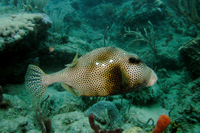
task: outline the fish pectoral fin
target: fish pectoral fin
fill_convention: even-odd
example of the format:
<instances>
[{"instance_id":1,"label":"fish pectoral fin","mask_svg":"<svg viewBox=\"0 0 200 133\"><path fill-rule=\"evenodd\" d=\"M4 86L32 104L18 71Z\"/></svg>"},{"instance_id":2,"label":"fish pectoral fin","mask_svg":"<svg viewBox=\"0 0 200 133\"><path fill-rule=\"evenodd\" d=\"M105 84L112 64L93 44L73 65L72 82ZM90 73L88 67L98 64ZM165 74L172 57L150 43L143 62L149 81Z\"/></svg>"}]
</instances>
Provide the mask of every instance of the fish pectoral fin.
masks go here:
<instances>
[{"instance_id":1,"label":"fish pectoral fin","mask_svg":"<svg viewBox=\"0 0 200 133\"><path fill-rule=\"evenodd\" d=\"M122 86L128 86L129 84L129 77L123 68L121 68L122 82Z\"/></svg>"},{"instance_id":2,"label":"fish pectoral fin","mask_svg":"<svg viewBox=\"0 0 200 133\"><path fill-rule=\"evenodd\" d=\"M77 97L80 95L78 94L77 93L72 87L68 85L63 82L62 81L61 86L69 92L76 96Z\"/></svg>"},{"instance_id":3,"label":"fish pectoral fin","mask_svg":"<svg viewBox=\"0 0 200 133\"><path fill-rule=\"evenodd\" d=\"M78 54L77 52L71 64L67 64L64 66L70 67L74 67L78 62Z\"/></svg>"}]
</instances>

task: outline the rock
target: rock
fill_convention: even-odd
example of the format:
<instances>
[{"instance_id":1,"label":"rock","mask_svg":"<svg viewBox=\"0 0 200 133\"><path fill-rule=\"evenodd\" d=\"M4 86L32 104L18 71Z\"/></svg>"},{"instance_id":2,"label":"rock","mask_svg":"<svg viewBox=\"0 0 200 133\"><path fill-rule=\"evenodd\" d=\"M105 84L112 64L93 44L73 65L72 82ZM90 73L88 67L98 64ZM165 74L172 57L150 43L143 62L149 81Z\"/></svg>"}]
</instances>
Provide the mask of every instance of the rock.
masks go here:
<instances>
[{"instance_id":1,"label":"rock","mask_svg":"<svg viewBox=\"0 0 200 133\"><path fill-rule=\"evenodd\" d=\"M140 24L149 21L149 20L153 22L155 21L162 20L164 17L165 19L165 4L162 2L158 0L157 0L153 2L139 1L135 1L131 3L134 4L133 9L133 11L125 14L125 17L124 24L127 25Z\"/></svg>"},{"instance_id":2,"label":"rock","mask_svg":"<svg viewBox=\"0 0 200 133\"><path fill-rule=\"evenodd\" d=\"M114 129L118 127L122 124L122 120L118 110L116 106L111 102L107 101L100 101L98 102L88 109L85 113L88 117L91 113L92 114L95 116L95 120L102 124L103 125L108 125L112 123L112 125Z\"/></svg>"},{"instance_id":3,"label":"rock","mask_svg":"<svg viewBox=\"0 0 200 133\"><path fill-rule=\"evenodd\" d=\"M90 126L88 121L88 117L86 117L85 118L84 113L75 111L75 112L68 113L62 114L57 115L53 117L52 122L52 123L54 130L55 133L68 132L77 132L86 133L94 131L90 128Z\"/></svg>"},{"instance_id":4,"label":"rock","mask_svg":"<svg viewBox=\"0 0 200 133\"><path fill-rule=\"evenodd\" d=\"M8 119L4 120L0 122L0 126L1 132L16 132L20 133L24 131L31 130L29 129L34 128L34 126L30 119L29 119L25 117L19 116L21 117L19 117L15 119L10 119L12 120Z\"/></svg>"},{"instance_id":5,"label":"rock","mask_svg":"<svg viewBox=\"0 0 200 133\"><path fill-rule=\"evenodd\" d=\"M19 83L24 81L24 77L28 64L34 62L34 58L36 58L35 53L38 49L40 45L40 42L45 39L46 34L47 30L51 27L51 22L47 15L45 14L31 14L25 13L23 14L13 15L9 17L4 17L0 18L0 58L1 62L0 71L1 75L0 79L0 83L1 85L7 83Z\"/></svg>"},{"instance_id":6,"label":"rock","mask_svg":"<svg viewBox=\"0 0 200 133\"><path fill-rule=\"evenodd\" d=\"M182 59L186 65L188 70L191 74L194 79L198 79L196 78L200 77L200 68L199 70L200 62L200 37L196 37L198 38L195 38L186 43L179 48L179 52Z\"/></svg>"},{"instance_id":7,"label":"rock","mask_svg":"<svg viewBox=\"0 0 200 133\"><path fill-rule=\"evenodd\" d=\"M123 130L123 133L144 133L146 132L139 127L132 127L128 129L127 128L124 132Z\"/></svg>"},{"instance_id":8,"label":"rock","mask_svg":"<svg viewBox=\"0 0 200 133\"><path fill-rule=\"evenodd\" d=\"M15 94L15 96L4 94L3 93L4 99L4 101L9 104L9 105L8 109L4 110L1 109L0 112L1 116L0 114L0 120L3 119L11 119L18 118L20 116L26 116L29 111L30 113L31 109L31 108L27 106L27 104L21 99L17 96Z\"/></svg>"},{"instance_id":9,"label":"rock","mask_svg":"<svg viewBox=\"0 0 200 133\"><path fill-rule=\"evenodd\" d=\"M27 132L28 133L40 133L42 132L35 129L34 129Z\"/></svg>"}]
</instances>

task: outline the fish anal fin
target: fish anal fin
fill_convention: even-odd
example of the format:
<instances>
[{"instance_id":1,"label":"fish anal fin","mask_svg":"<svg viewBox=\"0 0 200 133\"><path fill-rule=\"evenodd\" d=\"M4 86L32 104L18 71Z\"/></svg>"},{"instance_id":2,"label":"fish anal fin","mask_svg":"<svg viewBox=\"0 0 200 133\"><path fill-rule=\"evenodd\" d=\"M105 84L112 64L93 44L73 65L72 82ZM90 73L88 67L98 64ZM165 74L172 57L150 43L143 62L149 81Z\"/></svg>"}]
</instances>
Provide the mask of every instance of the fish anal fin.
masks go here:
<instances>
[{"instance_id":1,"label":"fish anal fin","mask_svg":"<svg viewBox=\"0 0 200 133\"><path fill-rule=\"evenodd\" d=\"M71 64L67 64L64 66L70 67L74 67L78 62L78 54L77 52Z\"/></svg>"},{"instance_id":2,"label":"fish anal fin","mask_svg":"<svg viewBox=\"0 0 200 133\"><path fill-rule=\"evenodd\" d=\"M76 96L76 97L80 96L76 93L78 92L75 92L75 91L72 87L68 85L63 82L62 81L61 86L69 92Z\"/></svg>"},{"instance_id":3,"label":"fish anal fin","mask_svg":"<svg viewBox=\"0 0 200 133\"><path fill-rule=\"evenodd\" d=\"M129 77L123 68L121 68L122 82L122 86L124 86L124 87L129 85Z\"/></svg>"}]
</instances>

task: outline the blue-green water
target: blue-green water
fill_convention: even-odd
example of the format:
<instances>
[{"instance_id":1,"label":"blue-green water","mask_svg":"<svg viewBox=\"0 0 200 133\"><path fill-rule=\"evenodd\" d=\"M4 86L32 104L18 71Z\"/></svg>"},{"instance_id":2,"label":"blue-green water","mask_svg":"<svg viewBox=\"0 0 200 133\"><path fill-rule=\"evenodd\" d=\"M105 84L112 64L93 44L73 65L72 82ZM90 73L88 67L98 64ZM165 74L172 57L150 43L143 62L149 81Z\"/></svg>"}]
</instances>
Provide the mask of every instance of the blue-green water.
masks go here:
<instances>
[{"instance_id":1,"label":"blue-green water","mask_svg":"<svg viewBox=\"0 0 200 133\"><path fill-rule=\"evenodd\" d=\"M181 0L90 0L15 0L0 0L0 58L1 62L0 69L0 84L3 88L0 88L0 132L5 133L32 133L49 132L61 133L65 132L74 133L88 133L104 131L125 132L125 133L138 132L152 132L156 125L158 119L161 114L165 114L170 117L171 122L164 132L171 133L181 132L196 133L200 133L200 105L199 101L200 83L200 74L199 61L200 57L199 16L199 6L200 4L198 0L189 1ZM123 90L119 95L115 95L100 97L75 96L63 88L60 83L51 84L39 100L33 97L29 90L25 89L24 81L27 68L29 64L39 66L45 73L49 74L54 73L65 68L67 64L73 64L68 66L72 67L78 62L72 62L77 52L80 58L93 50L107 46L118 47L128 52L137 54L140 60L153 70L157 74L158 80L153 86L140 88L139 90L129 93ZM122 74L118 83L120 87L125 88L129 85L124 78L127 75ZM95 126L92 124L90 114L94 114L94 120ZM124 72L121 67L117 70ZM73 74L78 77L80 73ZM110 79L116 79L111 76ZM94 80L97 83L98 78Z\"/></svg>"}]
</instances>

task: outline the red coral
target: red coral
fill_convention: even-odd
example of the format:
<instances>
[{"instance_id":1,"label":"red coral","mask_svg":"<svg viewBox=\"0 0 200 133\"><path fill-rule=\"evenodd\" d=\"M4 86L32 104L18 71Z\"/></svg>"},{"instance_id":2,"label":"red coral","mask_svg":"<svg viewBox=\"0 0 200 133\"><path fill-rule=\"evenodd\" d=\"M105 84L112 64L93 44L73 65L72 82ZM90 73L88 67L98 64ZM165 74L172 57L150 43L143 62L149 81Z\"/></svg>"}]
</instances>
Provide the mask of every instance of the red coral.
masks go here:
<instances>
[{"instance_id":1,"label":"red coral","mask_svg":"<svg viewBox=\"0 0 200 133\"><path fill-rule=\"evenodd\" d=\"M91 128L96 132L94 133L99 133L99 129L101 129L100 126L95 124L94 119L94 115L90 114L89 117L89 121Z\"/></svg>"},{"instance_id":2,"label":"red coral","mask_svg":"<svg viewBox=\"0 0 200 133\"><path fill-rule=\"evenodd\" d=\"M90 114L89 117L89 122L91 127L95 132L96 133L120 133L123 131L119 128L118 128L115 130L108 131L104 130L101 129L99 125L95 124L94 119L94 115Z\"/></svg>"},{"instance_id":3,"label":"red coral","mask_svg":"<svg viewBox=\"0 0 200 133\"><path fill-rule=\"evenodd\" d=\"M162 133L164 131L167 126L168 128L169 123L170 125L170 121L171 121L169 116L164 114L160 115L160 117L158 119L156 126L152 132L153 133Z\"/></svg>"}]
</instances>

